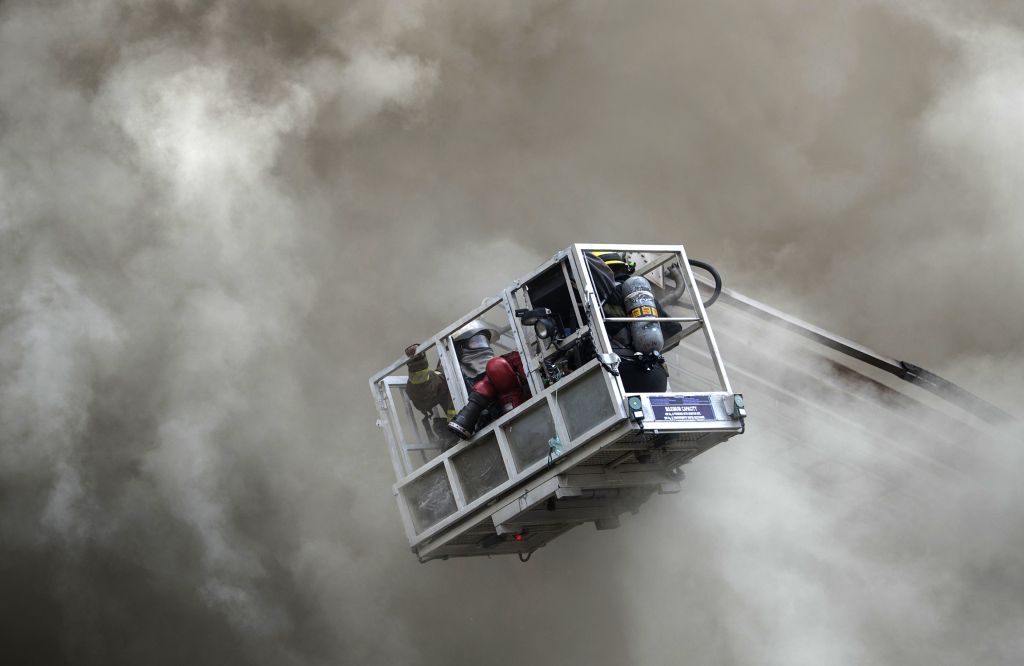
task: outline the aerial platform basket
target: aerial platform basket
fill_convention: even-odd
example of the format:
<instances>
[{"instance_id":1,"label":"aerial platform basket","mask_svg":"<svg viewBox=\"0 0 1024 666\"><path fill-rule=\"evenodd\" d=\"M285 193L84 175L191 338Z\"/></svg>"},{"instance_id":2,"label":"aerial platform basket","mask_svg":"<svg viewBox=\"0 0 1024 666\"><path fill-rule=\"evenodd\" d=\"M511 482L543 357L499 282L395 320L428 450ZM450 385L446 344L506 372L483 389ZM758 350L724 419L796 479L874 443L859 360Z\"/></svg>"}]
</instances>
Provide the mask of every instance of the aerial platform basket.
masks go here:
<instances>
[{"instance_id":1,"label":"aerial platform basket","mask_svg":"<svg viewBox=\"0 0 1024 666\"><path fill-rule=\"evenodd\" d=\"M622 512L635 512L651 495L676 492L683 477L681 466L709 448L743 431L745 413L741 397L732 388L683 246L574 244L475 309L418 346L444 375L456 409L467 404L467 388L459 370L453 333L472 320L482 320L498 334L491 342L497 354L518 350L523 360L532 398L447 451L407 395L404 357L369 379L397 478L394 490L411 548L421 560L452 557L519 553L522 558L576 525L592 521L600 529L615 527ZM705 353L699 356L707 367L673 372L668 393L629 393L624 388L605 327L606 322L585 255L592 251L622 251L638 262L637 274L645 275L660 291L681 294L686 316L659 318L681 324L682 331L665 341L666 355L685 337L703 338ZM518 319L516 311L547 307L560 324L559 343L552 344ZM597 356L568 371L560 359L581 340L592 346Z\"/></svg>"}]
</instances>

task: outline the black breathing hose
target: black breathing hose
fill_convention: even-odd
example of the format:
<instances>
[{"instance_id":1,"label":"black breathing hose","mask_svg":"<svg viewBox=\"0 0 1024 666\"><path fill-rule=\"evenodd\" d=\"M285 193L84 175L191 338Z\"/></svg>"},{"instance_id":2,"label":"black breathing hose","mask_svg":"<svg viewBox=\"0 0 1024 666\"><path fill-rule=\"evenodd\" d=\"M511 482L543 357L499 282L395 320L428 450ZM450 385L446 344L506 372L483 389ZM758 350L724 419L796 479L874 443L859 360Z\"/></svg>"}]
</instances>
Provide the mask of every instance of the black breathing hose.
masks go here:
<instances>
[{"instance_id":1,"label":"black breathing hose","mask_svg":"<svg viewBox=\"0 0 1024 666\"><path fill-rule=\"evenodd\" d=\"M676 287L665 299L665 304L679 304L692 310L694 306L680 300L685 292L685 284L680 267L676 264L668 268L668 274L676 283ZM702 304L705 308L710 307L720 296L723 283L720 273L710 264L700 260L688 259L690 265L708 272L714 280L714 289L712 295Z\"/></svg>"}]
</instances>

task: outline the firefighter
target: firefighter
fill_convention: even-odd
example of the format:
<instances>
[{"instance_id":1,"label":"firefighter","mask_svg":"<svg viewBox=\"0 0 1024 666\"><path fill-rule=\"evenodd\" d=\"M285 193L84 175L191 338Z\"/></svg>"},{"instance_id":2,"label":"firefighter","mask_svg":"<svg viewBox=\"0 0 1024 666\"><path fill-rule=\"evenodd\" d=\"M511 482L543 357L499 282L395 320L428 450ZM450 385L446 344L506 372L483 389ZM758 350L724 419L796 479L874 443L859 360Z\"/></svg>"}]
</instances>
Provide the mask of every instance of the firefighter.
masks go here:
<instances>
[{"instance_id":1,"label":"firefighter","mask_svg":"<svg viewBox=\"0 0 1024 666\"><path fill-rule=\"evenodd\" d=\"M592 252L587 258L605 317L614 318L632 317L637 321L630 323L610 322L605 325L614 352L620 357L619 372L626 392L665 392L668 385L668 373L661 353L665 338L677 334L682 327L674 322L644 321L652 318L665 316L663 308L654 297L651 285L645 278L633 275L636 264L627 261L621 252Z\"/></svg>"},{"instance_id":2,"label":"firefighter","mask_svg":"<svg viewBox=\"0 0 1024 666\"><path fill-rule=\"evenodd\" d=\"M426 355L414 344L405 349L406 356L411 360L407 363L408 379L406 391L415 408L423 414L423 425L430 439L444 450L457 443L457 439L447 429L447 422L455 416L454 404L445 378L440 368L430 369ZM435 406L445 413L444 417L435 414Z\"/></svg>"},{"instance_id":3,"label":"firefighter","mask_svg":"<svg viewBox=\"0 0 1024 666\"><path fill-rule=\"evenodd\" d=\"M522 359L516 350L500 356L496 355L490 345L495 332L478 320L474 320L453 335L461 369L469 390L468 402L457 415L448 422L448 430L463 439L470 439L477 430L496 418L522 404L530 395Z\"/></svg>"},{"instance_id":4,"label":"firefighter","mask_svg":"<svg viewBox=\"0 0 1024 666\"><path fill-rule=\"evenodd\" d=\"M452 337L461 372L469 393L469 402L457 415L443 372L439 369L430 370L425 355L417 352L415 344L407 348L409 380L407 391L415 407L424 413L431 412L435 406L439 406L447 413L446 428L439 417L430 421L435 433L442 428L447 438L445 449L456 443L452 436L468 439L479 429L495 418L519 405L530 396L521 357L514 351L501 356L496 355L490 344L496 333L481 320L474 320L456 332Z\"/></svg>"}]
</instances>

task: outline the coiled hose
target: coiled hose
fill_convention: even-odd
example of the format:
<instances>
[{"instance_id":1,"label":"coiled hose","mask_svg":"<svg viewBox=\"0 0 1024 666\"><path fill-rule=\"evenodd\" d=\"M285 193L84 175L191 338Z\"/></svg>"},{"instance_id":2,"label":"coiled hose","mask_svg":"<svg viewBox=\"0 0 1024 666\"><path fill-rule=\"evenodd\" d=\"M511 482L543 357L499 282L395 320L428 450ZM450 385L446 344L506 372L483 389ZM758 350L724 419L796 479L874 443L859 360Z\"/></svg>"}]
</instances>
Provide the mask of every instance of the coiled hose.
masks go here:
<instances>
[{"instance_id":1,"label":"coiled hose","mask_svg":"<svg viewBox=\"0 0 1024 666\"><path fill-rule=\"evenodd\" d=\"M685 283L680 266L676 263L667 269L668 274L675 282L677 286L664 299L665 304L679 304L692 310L693 306L689 303L680 300L685 292ZM720 273L710 264L701 260L689 259L688 263L692 266L704 270L710 274L714 281L714 289L711 295L703 304L705 308L710 307L720 297L723 283Z\"/></svg>"}]
</instances>

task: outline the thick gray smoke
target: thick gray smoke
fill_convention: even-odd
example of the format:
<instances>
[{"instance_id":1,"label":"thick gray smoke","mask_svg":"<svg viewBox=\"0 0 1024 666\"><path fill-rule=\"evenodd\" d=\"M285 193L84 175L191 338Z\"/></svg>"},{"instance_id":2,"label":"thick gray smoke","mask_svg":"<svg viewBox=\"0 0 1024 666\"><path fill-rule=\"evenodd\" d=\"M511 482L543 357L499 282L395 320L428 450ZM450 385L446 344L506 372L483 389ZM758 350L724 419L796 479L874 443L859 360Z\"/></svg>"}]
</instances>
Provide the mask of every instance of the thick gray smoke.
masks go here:
<instances>
[{"instance_id":1,"label":"thick gray smoke","mask_svg":"<svg viewBox=\"0 0 1024 666\"><path fill-rule=\"evenodd\" d=\"M578 532L550 545L525 568L512 558L417 564L407 548L390 492L393 479L364 378L569 242L679 242L720 266L733 287L851 338L941 372L1012 410L1024 396L1023 162L1024 14L1007 3L903 2L372 2L188 0L6 2L0 3L0 619L6 663L589 663L1015 663L1024 651L1016 631L1024 620L1019 435L948 449L941 474L886 455L886 441L822 428L780 436L756 431L695 463L685 497L664 498L615 533ZM885 483L821 492L791 470L840 450ZM907 484L884 517L862 509L865 493L892 489ZM927 437L903 443L929 457ZM736 344L770 342L736 331Z\"/></svg>"}]
</instances>

